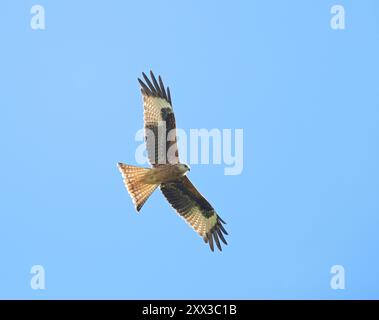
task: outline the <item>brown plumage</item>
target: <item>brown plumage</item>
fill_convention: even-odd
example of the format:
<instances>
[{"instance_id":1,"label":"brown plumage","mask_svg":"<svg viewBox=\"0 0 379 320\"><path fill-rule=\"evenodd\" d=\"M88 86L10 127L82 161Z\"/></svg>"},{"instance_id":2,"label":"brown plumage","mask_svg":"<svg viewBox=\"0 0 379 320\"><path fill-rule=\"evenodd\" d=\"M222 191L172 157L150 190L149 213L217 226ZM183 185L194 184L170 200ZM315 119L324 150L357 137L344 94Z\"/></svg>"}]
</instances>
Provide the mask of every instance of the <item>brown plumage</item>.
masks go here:
<instances>
[{"instance_id":1,"label":"brown plumage","mask_svg":"<svg viewBox=\"0 0 379 320\"><path fill-rule=\"evenodd\" d=\"M217 214L212 206L200 193L191 182L186 175L189 170L188 166L179 162L176 134L176 124L173 110L170 90L165 88L160 75L157 81L154 75L150 70L151 81L143 72L144 81L138 79L143 97L145 137L147 153L151 168L143 168L117 163L125 184L138 212L151 194L159 186L164 196L176 211L209 245L211 250L214 251L214 243L221 252L221 242L228 244L223 236L228 234L223 226L224 222Z\"/></svg>"}]
</instances>

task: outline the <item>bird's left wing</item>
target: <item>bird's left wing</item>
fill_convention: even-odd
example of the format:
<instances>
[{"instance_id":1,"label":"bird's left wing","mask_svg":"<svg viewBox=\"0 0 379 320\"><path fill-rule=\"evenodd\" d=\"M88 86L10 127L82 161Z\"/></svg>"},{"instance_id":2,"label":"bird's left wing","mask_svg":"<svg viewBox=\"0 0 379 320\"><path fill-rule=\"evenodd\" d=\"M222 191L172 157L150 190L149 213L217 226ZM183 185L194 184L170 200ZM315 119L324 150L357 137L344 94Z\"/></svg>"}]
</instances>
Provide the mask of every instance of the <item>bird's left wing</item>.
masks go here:
<instances>
[{"instance_id":1,"label":"bird's left wing","mask_svg":"<svg viewBox=\"0 0 379 320\"><path fill-rule=\"evenodd\" d=\"M202 237L206 243L208 242L212 252L214 249L214 242L215 242L219 250L222 251L220 240L225 244L227 243L224 237L227 233L222 224L225 223L217 214L213 208L209 203L199 192L186 175L180 180L175 182L162 184L160 187L162 192L168 201L177 212L181 216L185 219L188 224Z\"/></svg>"}]
</instances>

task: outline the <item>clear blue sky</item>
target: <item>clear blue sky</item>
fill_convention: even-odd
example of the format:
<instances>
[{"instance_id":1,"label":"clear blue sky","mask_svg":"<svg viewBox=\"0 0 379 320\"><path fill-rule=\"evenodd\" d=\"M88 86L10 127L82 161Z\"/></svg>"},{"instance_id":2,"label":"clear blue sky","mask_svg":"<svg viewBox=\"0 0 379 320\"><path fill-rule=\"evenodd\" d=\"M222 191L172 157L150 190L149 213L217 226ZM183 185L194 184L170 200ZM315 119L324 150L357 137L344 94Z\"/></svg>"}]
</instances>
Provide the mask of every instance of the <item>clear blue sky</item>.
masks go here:
<instances>
[{"instance_id":1,"label":"clear blue sky","mask_svg":"<svg viewBox=\"0 0 379 320\"><path fill-rule=\"evenodd\" d=\"M0 37L2 42L0 58L0 139L1 155L0 178L0 298L302 298L379 298L379 167L379 99L378 94L379 60L379 4L377 0L353 1L185 1L5 1L1 2ZM190 177L227 223L229 244L222 253L211 253L198 236L173 211L158 190L148 201L138 216L116 168L116 162L135 163L134 153L139 143L134 140L135 132L142 127L142 106L137 77L150 69L159 73L171 88L178 126L187 130L194 128L242 128L244 132L244 170L240 176L224 176L224 165L191 165ZM37 31L30 29L30 7L38 2L46 9L46 29ZM330 28L330 9L333 4L343 4L346 11L346 29L337 31ZM30 288L30 268L37 264L45 266L46 290L37 291ZM343 264L346 275L346 290L331 290L330 267Z\"/></svg>"}]
</instances>

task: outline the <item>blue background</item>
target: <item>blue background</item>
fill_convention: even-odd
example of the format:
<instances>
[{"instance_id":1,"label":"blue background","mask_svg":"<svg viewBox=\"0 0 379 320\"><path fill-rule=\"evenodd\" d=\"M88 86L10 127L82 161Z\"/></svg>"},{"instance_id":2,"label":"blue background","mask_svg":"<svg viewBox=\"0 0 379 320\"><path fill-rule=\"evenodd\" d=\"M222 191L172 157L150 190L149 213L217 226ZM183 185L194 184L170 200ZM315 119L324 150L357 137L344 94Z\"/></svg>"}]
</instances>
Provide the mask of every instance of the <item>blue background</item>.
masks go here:
<instances>
[{"instance_id":1,"label":"blue background","mask_svg":"<svg viewBox=\"0 0 379 320\"><path fill-rule=\"evenodd\" d=\"M5 1L1 2L0 37L2 42L0 54L0 139L1 155L0 178L0 298L301 298L343 299L348 298L379 298L378 256L379 194L379 102L378 93L379 61L379 1L207 1ZM240 176L224 176L224 165L191 165L190 178L227 222L229 244L222 253L212 253L199 237L174 212L158 191L148 200L139 216L135 211L116 166L119 161L135 165L136 131L142 127L142 106L137 76L151 69L162 76L172 93L178 128L244 128L244 170ZM330 7L335 4L343 4L346 11L346 30L335 31L330 28ZM35 31L30 28L30 7L38 3L46 9L46 31ZM46 290L32 290L30 268L36 264L43 265L46 271ZM344 265L346 274L346 290L332 290L330 268L337 264Z\"/></svg>"}]
</instances>

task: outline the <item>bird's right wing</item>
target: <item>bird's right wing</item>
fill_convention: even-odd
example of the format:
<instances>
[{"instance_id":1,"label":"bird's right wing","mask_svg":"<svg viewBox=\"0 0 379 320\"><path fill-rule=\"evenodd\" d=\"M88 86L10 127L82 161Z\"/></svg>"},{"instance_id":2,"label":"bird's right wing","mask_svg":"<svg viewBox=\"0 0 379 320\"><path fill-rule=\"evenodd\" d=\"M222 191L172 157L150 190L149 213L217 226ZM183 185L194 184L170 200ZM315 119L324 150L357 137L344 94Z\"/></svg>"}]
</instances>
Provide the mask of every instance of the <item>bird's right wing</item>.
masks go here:
<instances>
[{"instance_id":1,"label":"bird's right wing","mask_svg":"<svg viewBox=\"0 0 379 320\"><path fill-rule=\"evenodd\" d=\"M159 76L157 81L153 73L150 71L151 80L143 73L144 82L140 79L138 79L141 86L141 90L143 98L144 114L145 139L148 158L150 163L154 166L161 164L175 164L179 163L176 134L176 125L169 88L165 89L164 85L160 76Z\"/></svg>"}]
</instances>

